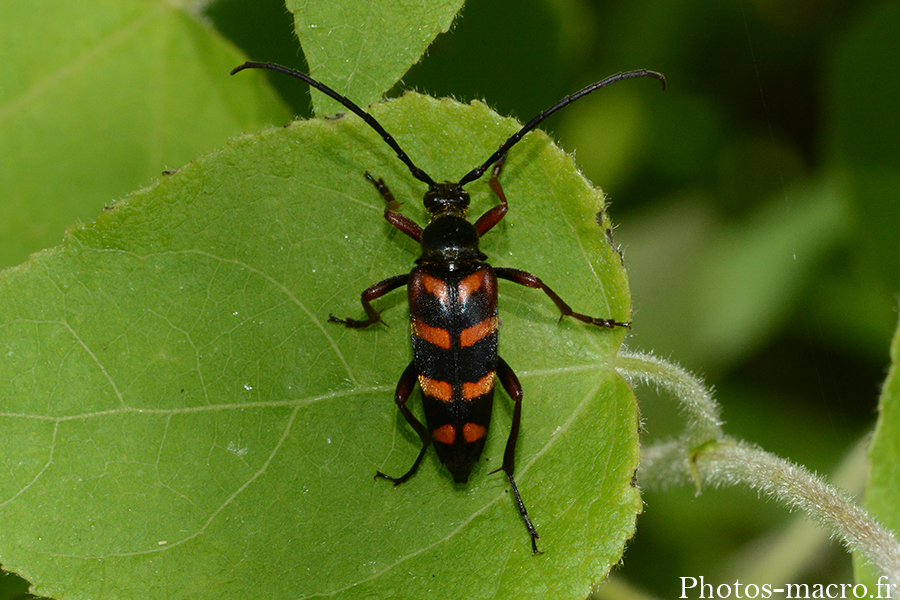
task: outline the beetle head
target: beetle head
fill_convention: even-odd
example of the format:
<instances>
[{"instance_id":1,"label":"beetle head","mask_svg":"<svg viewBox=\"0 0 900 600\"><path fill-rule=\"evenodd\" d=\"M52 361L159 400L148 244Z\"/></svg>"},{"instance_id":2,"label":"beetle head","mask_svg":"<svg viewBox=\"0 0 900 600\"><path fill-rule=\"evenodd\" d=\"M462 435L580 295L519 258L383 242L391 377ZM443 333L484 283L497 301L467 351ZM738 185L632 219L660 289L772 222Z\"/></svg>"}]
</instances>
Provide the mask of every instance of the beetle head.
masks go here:
<instances>
[{"instance_id":1,"label":"beetle head","mask_svg":"<svg viewBox=\"0 0 900 600\"><path fill-rule=\"evenodd\" d=\"M469 206L470 201L470 197L460 184L447 181L443 183L436 183L430 186L423 199L424 206L433 217L449 214L457 216L464 216Z\"/></svg>"}]
</instances>

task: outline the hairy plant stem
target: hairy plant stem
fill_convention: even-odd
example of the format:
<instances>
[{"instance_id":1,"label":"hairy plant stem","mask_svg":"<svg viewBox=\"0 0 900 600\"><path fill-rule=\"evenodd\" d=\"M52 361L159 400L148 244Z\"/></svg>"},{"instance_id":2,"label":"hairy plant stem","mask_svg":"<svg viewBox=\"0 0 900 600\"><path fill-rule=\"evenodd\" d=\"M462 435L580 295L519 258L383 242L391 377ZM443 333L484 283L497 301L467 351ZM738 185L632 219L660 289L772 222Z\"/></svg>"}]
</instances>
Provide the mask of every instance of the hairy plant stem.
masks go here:
<instances>
[{"instance_id":1,"label":"hairy plant stem","mask_svg":"<svg viewBox=\"0 0 900 600\"><path fill-rule=\"evenodd\" d=\"M639 481L643 487L660 488L676 483L694 482L699 490L702 485L718 486L744 484L795 509L802 509L816 522L832 531L849 549L862 555L888 578L889 583L900 586L900 545L895 536L876 521L847 495L804 468L772 454L750 443L730 438L722 432L718 405L702 382L682 369L655 357L632 353L622 353L617 360L617 370L630 379L653 383L672 392L679 401L688 421L685 433L677 439L645 448L642 453Z\"/></svg>"}]
</instances>

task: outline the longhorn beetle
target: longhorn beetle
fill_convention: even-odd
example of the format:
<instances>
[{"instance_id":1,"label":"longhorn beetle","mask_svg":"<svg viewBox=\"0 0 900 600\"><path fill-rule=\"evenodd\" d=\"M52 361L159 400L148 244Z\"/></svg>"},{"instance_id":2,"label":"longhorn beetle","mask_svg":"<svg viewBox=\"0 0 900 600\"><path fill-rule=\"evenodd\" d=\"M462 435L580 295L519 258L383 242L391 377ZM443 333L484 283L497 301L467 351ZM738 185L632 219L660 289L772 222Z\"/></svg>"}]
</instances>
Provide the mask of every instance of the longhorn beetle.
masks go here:
<instances>
[{"instance_id":1,"label":"longhorn beetle","mask_svg":"<svg viewBox=\"0 0 900 600\"><path fill-rule=\"evenodd\" d=\"M537 276L514 268L492 268L479 248L479 239L503 219L509 208L499 178L508 151L550 115L590 93L626 78L651 77L661 81L665 90L665 76L654 71L638 70L615 74L582 89L540 113L509 138L481 165L454 182L437 183L414 163L376 119L346 97L301 72L272 63L247 62L232 71L232 75L247 68L272 70L296 77L342 104L374 129L408 167L413 177L428 185L423 204L431 216L425 229L398 211L399 205L383 179L364 174L387 203L383 216L393 226L421 244L422 251L412 272L390 277L372 285L360 295L366 319L340 319L329 314L329 321L359 330L383 321L370 302L405 284L408 288L413 358L399 379L394 398L403 417L418 435L423 446L411 468L404 475L395 478L378 471L375 475L399 485L414 475L431 443L457 483L465 483L484 448L492 410L495 376L514 403L513 418L501 468L507 476L520 514L530 535L533 554L539 554L536 541L540 538L527 512L513 476L515 448L521 421L522 387L510 366L498 354L497 278L543 291L555 304L563 316L570 316L588 324L607 328L630 327L630 322L591 317L576 312ZM463 186L480 178L493 164L489 186L501 202L470 223L465 216L471 199ZM420 422L406 405L417 381L421 390L427 427Z\"/></svg>"}]
</instances>

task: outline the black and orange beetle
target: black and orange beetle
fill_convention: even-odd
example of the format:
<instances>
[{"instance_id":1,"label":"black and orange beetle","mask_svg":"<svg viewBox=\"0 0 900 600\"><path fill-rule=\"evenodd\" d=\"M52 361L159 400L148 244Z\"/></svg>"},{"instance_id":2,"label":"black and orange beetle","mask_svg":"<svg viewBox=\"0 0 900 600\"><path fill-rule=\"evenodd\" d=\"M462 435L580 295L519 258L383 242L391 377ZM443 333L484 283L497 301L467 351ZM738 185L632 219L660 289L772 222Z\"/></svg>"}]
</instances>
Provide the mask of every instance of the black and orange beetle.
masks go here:
<instances>
[{"instance_id":1,"label":"black and orange beetle","mask_svg":"<svg viewBox=\"0 0 900 600\"><path fill-rule=\"evenodd\" d=\"M367 318L363 320L328 318L332 322L359 329L381 322L380 314L370 302L403 285L408 287L413 359L401 375L394 397L401 413L420 438L423 446L411 468L403 475L395 478L378 471L375 475L399 485L415 474L429 446L433 444L442 463L447 467L456 482L466 482L485 445L492 409L495 377L514 402L513 418L501 468L508 477L519 510L530 535L533 553L537 554L538 534L530 518L514 480L515 448L521 422L522 388L513 370L498 354L497 278L544 291L563 314L592 325L608 328L630 327L630 322L592 317L577 313L538 277L514 268L492 268L479 248L479 239L501 221L509 208L499 178L508 151L543 120L576 100L620 80L650 76L666 83L663 74L641 69L615 74L570 95L536 116L501 145L483 164L464 175L459 181L438 183L416 166L390 134L373 117L349 99L299 71L271 63L248 62L234 69L232 74L248 68L267 69L297 77L342 104L372 127L406 164L415 178L429 185L423 202L431 217L425 229L397 211L400 206L383 180L364 173L386 202L384 216L390 224L421 244L422 252L411 272L387 278L365 289L360 298ZM481 177L493 165L489 185L501 202L470 223L465 216L471 199L463 186ZM416 418L406 405L417 381L422 392L427 427Z\"/></svg>"}]
</instances>

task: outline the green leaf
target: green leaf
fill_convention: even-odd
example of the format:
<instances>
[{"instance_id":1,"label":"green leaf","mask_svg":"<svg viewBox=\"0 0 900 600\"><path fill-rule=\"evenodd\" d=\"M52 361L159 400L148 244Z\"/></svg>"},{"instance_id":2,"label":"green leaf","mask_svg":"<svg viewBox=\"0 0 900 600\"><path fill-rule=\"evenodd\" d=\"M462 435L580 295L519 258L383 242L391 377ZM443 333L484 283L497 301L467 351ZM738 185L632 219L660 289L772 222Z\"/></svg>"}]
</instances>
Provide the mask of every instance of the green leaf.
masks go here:
<instances>
[{"instance_id":1,"label":"green leaf","mask_svg":"<svg viewBox=\"0 0 900 600\"><path fill-rule=\"evenodd\" d=\"M296 32L301 44L312 76L350 98L361 106L372 104L391 88L422 55L438 34L449 30L454 17L463 5L463 0L430 0L412 3L389 0L374 0L362 3L355 0L287 0L288 10L294 15ZM344 110L335 102L316 91L313 95L316 115L323 116Z\"/></svg>"},{"instance_id":2,"label":"green leaf","mask_svg":"<svg viewBox=\"0 0 900 600\"><path fill-rule=\"evenodd\" d=\"M287 122L289 115L281 103L258 77L228 79L225 75L244 58L228 43L174 3L142 0L0 2L0 163L0 268L22 262L32 252L59 244L66 227L77 221L92 219L105 205L150 181L165 169L177 167L200 153L209 152L228 137L269 124Z\"/></svg>"},{"instance_id":3,"label":"green leaf","mask_svg":"<svg viewBox=\"0 0 900 600\"><path fill-rule=\"evenodd\" d=\"M422 188L376 134L352 115L333 120L315 120L247 136L118 203L91 224L70 230L65 244L3 274L0 290L0 447L0 523L0 562L31 580L39 593L61 597L194 598L292 597L381 598L465 597L469 598L582 597L618 562L642 503L631 481L639 457L636 399L609 363L624 334L558 318L556 307L541 293L501 281L501 354L518 373L525 391L523 426L517 450L517 482L541 536L542 555L532 557L528 536L499 468L511 418L511 401L500 391L487 447L468 484L454 484L431 450L417 475L402 487L372 480L376 469L398 474L410 466L420 447L392 401L394 385L410 358L405 301L400 291L376 302L387 324L356 332L327 322L327 315L360 316L359 291L380 279L410 270L417 244L383 221L383 200L362 175L366 170L385 178L407 215L423 223ZM494 265L511 265L537 273L577 310L600 317L628 318L629 298L624 271L597 218L603 199L543 133L532 133L513 150L501 176L511 212L482 242ZM436 179L457 178L484 159L518 126L478 104L467 105L410 94L373 110L409 154ZM497 202L483 180L470 185L476 216ZM418 391L410 403L419 412Z\"/></svg>"},{"instance_id":4,"label":"green leaf","mask_svg":"<svg viewBox=\"0 0 900 600\"><path fill-rule=\"evenodd\" d=\"M891 347L891 366L879 400L879 416L869 452L871 466L865 495L866 507L878 521L894 532L900 531L900 447L897 442L900 438L900 326L895 333ZM876 573L857 556L855 562L857 580L868 583L870 587L876 583L880 574Z\"/></svg>"}]
</instances>

